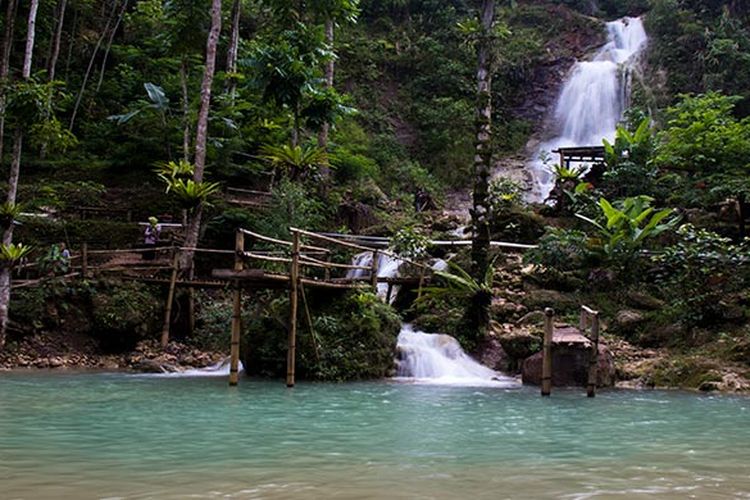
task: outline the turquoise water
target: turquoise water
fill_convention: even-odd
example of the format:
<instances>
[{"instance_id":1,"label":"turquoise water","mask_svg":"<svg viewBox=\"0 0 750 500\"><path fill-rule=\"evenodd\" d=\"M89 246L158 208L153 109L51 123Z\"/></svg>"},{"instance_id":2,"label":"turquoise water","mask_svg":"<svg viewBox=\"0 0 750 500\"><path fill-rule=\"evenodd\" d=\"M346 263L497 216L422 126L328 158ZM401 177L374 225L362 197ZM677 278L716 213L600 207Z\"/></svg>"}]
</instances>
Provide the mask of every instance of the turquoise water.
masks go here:
<instances>
[{"instance_id":1,"label":"turquoise water","mask_svg":"<svg viewBox=\"0 0 750 500\"><path fill-rule=\"evenodd\" d=\"M606 391L589 401L581 391L557 391L550 400L540 398L537 391L413 385L386 382L337 385L301 384L289 391L280 383L243 380L238 388L229 388L224 378L151 378L120 374L39 374L0 374L0 498L586 498L750 498L750 398L663 392Z\"/></svg>"}]
</instances>

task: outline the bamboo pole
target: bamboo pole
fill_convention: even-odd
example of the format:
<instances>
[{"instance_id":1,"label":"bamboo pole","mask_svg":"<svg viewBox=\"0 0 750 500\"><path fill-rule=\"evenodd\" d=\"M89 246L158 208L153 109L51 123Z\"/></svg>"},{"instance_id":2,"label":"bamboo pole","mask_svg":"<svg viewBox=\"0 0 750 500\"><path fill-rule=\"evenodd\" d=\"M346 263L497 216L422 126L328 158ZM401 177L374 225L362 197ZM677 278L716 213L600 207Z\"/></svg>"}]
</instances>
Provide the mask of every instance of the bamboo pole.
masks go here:
<instances>
[{"instance_id":1,"label":"bamboo pole","mask_svg":"<svg viewBox=\"0 0 750 500\"><path fill-rule=\"evenodd\" d=\"M599 330L599 316L598 312L594 312L591 316L591 336L592 348L589 363L587 395L590 398L595 397L598 376Z\"/></svg>"},{"instance_id":2,"label":"bamboo pole","mask_svg":"<svg viewBox=\"0 0 750 500\"><path fill-rule=\"evenodd\" d=\"M239 282L234 283L233 298L233 312L231 330L230 370L229 385L234 386L238 384L238 376L240 347L241 325L241 287ZM244 235L241 231L237 231L235 245L235 258L234 271L242 271L244 266L243 261L244 245Z\"/></svg>"},{"instance_id":3,"label":"bamboo pole","mask_svg":"<svg viewBox=\"0 0 750 500\"><path fill-rule=\"evenodd\" d=\"M287 374L286 383L287 387L293 387L295 383L296 342L298 298L299 270L300 234L296 231L292 231L293 240L292 243L292 261L290 269L290 312L288 338L287 369Z\"/></svg>"},{"instance_id":4,"label":"bamboo pole","mask_svg":"<svg viewBox=\"0 0 750 500\"><path fill-rule=\"evenodd\" d=\"M88 271L88 246L87 242L83 242L81 251L82 253L81 272L82 278L86 279Z\"/></svg>"},{"instance_id":5,"label":"bamboo pole","mask_svg":"<svg viewBox=\"0 0 750 500\"><path fill-rule=\"evenodd\" d=\"M379 269L379 253L376 249L372 254L371 273L371 285L377 294L377 284Z\"/></svg>"},{"instance_id":6,"label":"bamboo pole","mask_svg":"<svg viewBox=\"0 0 750 500\"><path fill-rule=\"evenodd\" d=\"M541 395L544 396L550 396L551 392L552 372L552 344L554 328L554 310L550 308L546 308L545 311L544 334L543 348L542 377L541 384L542 382Z\"/></svg>"},{"instance_id":7,"label":"bamboo pole","mask_svg":"<svg viewBox=\"0 0 750 500\"><path fill-rule=\"evenodd\" d=\"M179 267L179 252L177 249L173 249L173 258L169 289L165 309L161 340L161 347L164 348L167 346L169 339L171 320L172 310Z\"/></svg>"}]
</instances>

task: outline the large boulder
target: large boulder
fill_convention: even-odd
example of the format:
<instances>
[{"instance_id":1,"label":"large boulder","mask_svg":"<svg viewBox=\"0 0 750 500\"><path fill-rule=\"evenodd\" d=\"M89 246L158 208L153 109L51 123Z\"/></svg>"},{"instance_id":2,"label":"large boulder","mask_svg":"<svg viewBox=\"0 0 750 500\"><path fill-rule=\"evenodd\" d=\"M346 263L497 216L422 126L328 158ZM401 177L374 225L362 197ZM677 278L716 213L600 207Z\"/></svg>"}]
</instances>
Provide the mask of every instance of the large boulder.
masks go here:
<instances>
[{"instance_id":1,"label":"large boulder","mask_svg":"<svg viewBox=\"0 0 750 500\"><path fill-rule=\"evenodd\" d=\"M558 329L553 337L552 352L552 385L560 387L573 386L586 386L588 382L588 373L590 354L594 344L584 337L574 328ZM598 350L598 368L597 387L610 387L614 385L615 379L615 368L613 356L607 347L600 343ZM542 376L542 363L543 353L539 352L525 359L522 368L522 379L524 384L540 385Z\"/></svg>"}]
</instances>

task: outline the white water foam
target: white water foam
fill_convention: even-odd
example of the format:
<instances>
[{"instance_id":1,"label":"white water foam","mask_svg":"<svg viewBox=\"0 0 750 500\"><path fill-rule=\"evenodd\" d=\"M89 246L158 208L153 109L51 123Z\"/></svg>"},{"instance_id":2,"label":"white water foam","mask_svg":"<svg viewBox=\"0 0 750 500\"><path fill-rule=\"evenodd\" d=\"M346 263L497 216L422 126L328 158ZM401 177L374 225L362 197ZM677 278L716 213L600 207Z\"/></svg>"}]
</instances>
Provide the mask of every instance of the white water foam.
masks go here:
<instances>
[{"instance_id":1,"label":"white water foam","mask_svg":"<svg viewBox=\"0 0 750 500\"><path fill-rule=\"evenodd\" d=\"M545 200L554 186L554 177L547 166L538 158L540 154L566 147L599 146L605 138L613 142L617 128L627 107L629 96L629 75L648 41L642 19L626 17L619 20L607 23L608 41L597 53L592 61L579 62L574 66L568 79L564 85L553 113L554 139L541 144L530 166L534 184L529 200L539 202Z\"/></svg>"},{"instance_id":2,"label":"white water foam","mask_svg":"<svg viewBox=\"0 0 750 500\"><path fill-rule=\"evenodd\" d=\"M166 370L162 373L148 374L138 374L138 376L159 377L172 377L176 378L183 377L228 377L230 373L230 358L228 357L223 360L213 365L203 368L197 368L181 370L171 371ZM240 361L238 368L240 373L244 372L244 367Z\"/></svg>"},{"instance_id":3,"label":"white water foam","mask_svg":"<svg viewBox=\"0 0 750 500\"><path fill-rule=\"evenodd\" d=\"M448 335L426 333L414 330L410 324L404 324L398 338L397 350L398 356L397 364L398 368L396 380L423 384L465 386L487 386L505 388L518 388L521 384L515 379L504 375L480 364L465 353L456 339Z\"/></svg>"}]
</instances>

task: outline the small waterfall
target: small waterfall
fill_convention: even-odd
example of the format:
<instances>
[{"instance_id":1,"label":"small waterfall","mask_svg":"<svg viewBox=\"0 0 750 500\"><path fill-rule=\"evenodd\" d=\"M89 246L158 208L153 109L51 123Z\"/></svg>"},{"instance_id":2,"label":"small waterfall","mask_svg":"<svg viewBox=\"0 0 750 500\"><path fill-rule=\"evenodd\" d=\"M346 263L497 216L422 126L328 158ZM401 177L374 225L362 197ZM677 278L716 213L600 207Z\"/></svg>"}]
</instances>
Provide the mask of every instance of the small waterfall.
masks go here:
<instances>
[{"instance_id":1,"label":"small waterfall","mask_svg":"<svg viewBox=\"0 0 750 500\"><path fill-rule=\"evenodd\" d=\"M607 24L608 41L598 52L592 61L578 62L574 67L559 96L553 115L554 128L553 133L555 138L542 144L537 153L537 157L544 152L550 152L562 147L599 146L604 138L613 141L618 125L629 102L629 74L637 62L638 56L646 46L648 39L641 19L627 17ZM531 201L544 201L553 187L554 176L540 159L534 157L530 166L534 185L529 197Z\"/></svg>"},{"instance_id":2,"label":"small waterfall","mask_svg":"<svg viewBox=\"0 0 750 500\"><path fill-rule=\"evenodd\" d=\"M228 357L213 365L203 368L194 368L182 370L176 368L172 371L168 370L163 367L164 372L155 374L140 374L137 376L162 377L228 377L230 373L230 358ZM241 362L239 362L239 373L243 372L244 368Z\"/></svg>"},{"instance_id":3,"label":"small waterfall","mask_svg":"<svg viewBox=\"0 0 750 500\"><path fill-rule=\"evenodd\" d=\"M371 270L373 256L373 252L362 252L354 257L352 261L352 266L365 267L369 269L352 269L347 272L347 278L352 279L368 279L371 275ZM403 263L401 260L391 257L388 255L378 254L378 277L389 278L398 277L400 268ZM377 295L383 300L387 299L388 283L378 283L377 288ZM401 287L397 285L393 285L390 301L391 305L395 300Z\"/></svg>"},{"instance_id":4,"label":"small waterfall","mask_svg":"<svg viewBox=\"0 0 750 500\"><path fill-rule=\"evenodd\" d=\"M485 386L512 388L521 386L517 381L478 363L465 353L456 339L448 335L438 334L430 334L414 330L410 324L404 324L398 338L397 349L398 354L397 367L398 380L440 385Z\"/></svg>"}]
</instances>

